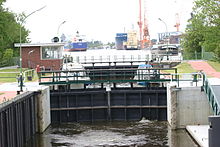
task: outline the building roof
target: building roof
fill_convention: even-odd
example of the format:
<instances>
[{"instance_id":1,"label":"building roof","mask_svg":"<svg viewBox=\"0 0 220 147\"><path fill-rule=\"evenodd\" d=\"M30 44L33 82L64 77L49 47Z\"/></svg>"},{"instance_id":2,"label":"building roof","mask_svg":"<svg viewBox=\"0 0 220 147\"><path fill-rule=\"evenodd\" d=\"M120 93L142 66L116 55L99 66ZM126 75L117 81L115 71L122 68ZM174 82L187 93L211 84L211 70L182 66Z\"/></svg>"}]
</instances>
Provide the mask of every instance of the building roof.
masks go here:
<instances>
[{"instance_id":1,"label":"building roof","mask_svg":"<svg viewBox=\"0 0 220 147\"><path fill-rule=\"evenodd\" d=\"M65 43L61 42L57 42L55 43L20 43L22 44L18 43L15 43L14 46L17 47L21 47L19 46L24 47L33 47L40 46L38 47L47 46L64 46Z\"/></svg>"}]
</instances>

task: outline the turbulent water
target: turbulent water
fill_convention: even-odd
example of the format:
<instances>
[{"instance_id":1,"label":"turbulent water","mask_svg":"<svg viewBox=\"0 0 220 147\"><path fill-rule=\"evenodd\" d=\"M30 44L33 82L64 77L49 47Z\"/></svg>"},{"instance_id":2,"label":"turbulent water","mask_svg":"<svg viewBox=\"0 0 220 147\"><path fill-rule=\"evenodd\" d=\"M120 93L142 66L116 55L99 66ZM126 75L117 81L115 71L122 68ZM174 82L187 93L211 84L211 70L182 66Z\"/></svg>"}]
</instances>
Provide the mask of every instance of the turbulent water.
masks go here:
<instances>
[{"instance_id":1,"label":"turbulent water","mask_svg":"<svg viewBox=\"0 0 220 147\"><path fill-rule=\"evenodd\" d=\"M35 139L30 142L27 146L40 147L120 147L164 147L169 146L178 147L180 141L182 145L186 143L185 147L189 147L194 145L192 141L191 144L188 138L183 136L179 136L175 133L174 137L180 139L176 143L174 138L172 141L169 140L172 136L169 131L166 122L151 121L145 120L147 121L135 122L108 122L102 123L98 122L94 123L76 123L61 125L54 125L50 126L44 134L35 137Z\"/></svg>"}]
</instances>

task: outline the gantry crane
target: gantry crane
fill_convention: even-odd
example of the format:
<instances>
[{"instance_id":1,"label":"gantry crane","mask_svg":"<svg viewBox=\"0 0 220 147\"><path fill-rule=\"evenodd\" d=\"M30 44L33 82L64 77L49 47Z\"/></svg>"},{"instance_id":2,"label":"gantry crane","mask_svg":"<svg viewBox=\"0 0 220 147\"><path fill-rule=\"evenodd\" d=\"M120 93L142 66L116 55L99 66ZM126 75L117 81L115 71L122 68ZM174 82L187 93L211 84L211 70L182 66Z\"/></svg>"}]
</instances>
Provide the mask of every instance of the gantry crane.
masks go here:
<instances>
[{"instance_id":1,"label":"gantry crane","mask_svg":"<svg viewBox=\"0 0 220 147\"><path fill-rule=\"evenodd\" d=\"M173 26L176 27L177 32L179 32L180 22L179 18L179 14L177 12L175 15L176 20L176 24Z\"/></svg>"},{"instance_id":2,"label":"gantry crane","mask_svg":"<svg viewBox=\"0 0 220 147\"><path fill-rule=\"evenodd\" d=\"M142 39L142 24L143 26L142 17L142 0L139 0L139 19L138 23L139 29L139 38L140 48L142 49L143 48Z\"/></svg>"},{"instance_id":3,"label":"gantry crane","mask_svg":"<svg viewBox=\"0 0 220 147\"><path fill-rule=\"evenodd\" d=\"M148 20L146 14L147 16L147 11L146 7L147 3L146 5L146 0L143 2L145 2L144 5L145 3L144 12L144 22L143 35L143 39L142 43L144 48L148 47L150 44L151 43L150 38L148 26Z\"/></svg>"},{"instance_id":4,"label":"gantry crane","mask_svg":"<svg viewBox=\"0 0 220 147\"><path fill-rule=\"evenodd\" d=\"M139 36L140 48L142 49L149 46L150 44L150 37L149 33L148 24L146 13L147 13L146 11L146 7L144 7L144 26L143 28L142 13L143 13L142 10L142 0L139 0L139 19L138 23L139 29ZM144 1L144 5L146 6L146 1Z\"/></svg>"},{"instance_id":5,"label":"gantry crane","mask_svg":"<svg viewBox=\"0 0 220 147\"><path fill-rule=\"evenodd\" d=\"M180 22L179 15L178 10L179 12L178 5L178 0L175 0L174 3L175 3L176 11L175 18L176 24L173 26L176 27L176 31L179 32Z\"/></svg>"}]
</instances>

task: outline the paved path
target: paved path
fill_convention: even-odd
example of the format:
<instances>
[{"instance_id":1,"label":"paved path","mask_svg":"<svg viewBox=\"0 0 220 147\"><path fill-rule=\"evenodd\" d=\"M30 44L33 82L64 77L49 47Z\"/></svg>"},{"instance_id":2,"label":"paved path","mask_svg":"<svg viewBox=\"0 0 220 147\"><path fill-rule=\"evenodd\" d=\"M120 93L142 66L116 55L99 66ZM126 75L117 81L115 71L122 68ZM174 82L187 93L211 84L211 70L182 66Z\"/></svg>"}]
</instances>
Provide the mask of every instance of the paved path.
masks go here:
<instances>
[{"instance_id":1,"label":"paved path","mask_svg":"<svg viewBox=\"0 0 220 147\"><path fill-rule=\"evenodd\" d=\"M21 90L20 89L20 87L19 87L17 82L14 82L10 83L4 83L0 84L0 105L3 102L10 100L16 96L17 95L17 91ZM38 85L40 84L37 82L25 82L24 85L23 90L24 92L29 91L36 91L41 89L45 86L42 85Z\"/></svg>"},{"instance_id":2,"label":"paved path","mask_svg":"<svg viewBox=\"0 0 220 147\"><path fill-rule=\"evenodd\" d=\"M17 95L17 91L0 91L0 104L6 101L10 100L16 96Z\"/></svg>"},{"instance_id":3,"label":"paved path","mask_svg":"<svg viewBox=\"0 0 220 147\"><path fill-rule=\"evenodd\" d=\"M216 78L220 78L220 72L218 72L213 68L205 61L189 61L188 63L195 69L199 71L203 71L204 72L209 76L211 76Z\"/></svg>"}]
</instances>

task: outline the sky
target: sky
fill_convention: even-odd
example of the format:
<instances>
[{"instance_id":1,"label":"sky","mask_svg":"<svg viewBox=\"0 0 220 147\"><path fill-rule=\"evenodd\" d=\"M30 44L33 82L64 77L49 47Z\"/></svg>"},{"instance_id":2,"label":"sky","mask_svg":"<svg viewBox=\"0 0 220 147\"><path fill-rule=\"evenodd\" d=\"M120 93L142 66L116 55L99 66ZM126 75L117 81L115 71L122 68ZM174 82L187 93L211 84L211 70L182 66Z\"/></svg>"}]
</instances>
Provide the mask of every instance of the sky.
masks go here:
<instances>
[{"instance_id":1,"label":"sky","mask_svg":"<svg viewBox=\"0 0 220 147\"><path fill-rule=\"evenodd\" d=\"M29 37L32 43L42 42L45 43L51 42L51 39L56 36L60 36L64 33L67 37L72 38L78 30L81 35L86 35L87 41L98 40L105 42L114 42L116 33L122 33L132 29L138 30L138 26L137 23L139 19L139 0L64 0L60 1L50 0L7 0L3 7L9 8L10 11L17 13L21 13L23 12L27 15L36 10L46 5L46 7L30 16L26 19L25 26L30 32ZM143 10L145 6L146 12L146 17L148 21L148 27L151 39L157 39L157 33L166 32L165 24L158 20L160 17L166 24L169 32L176 31L175 25L176 21L175 14L178 12L180 20L180 31L184 32L187 22L190 17L190 13L192 10L193 0L142 0ZM64 24L60 25L63 21L67 21Z\"/></svg>"}]
</instances>

